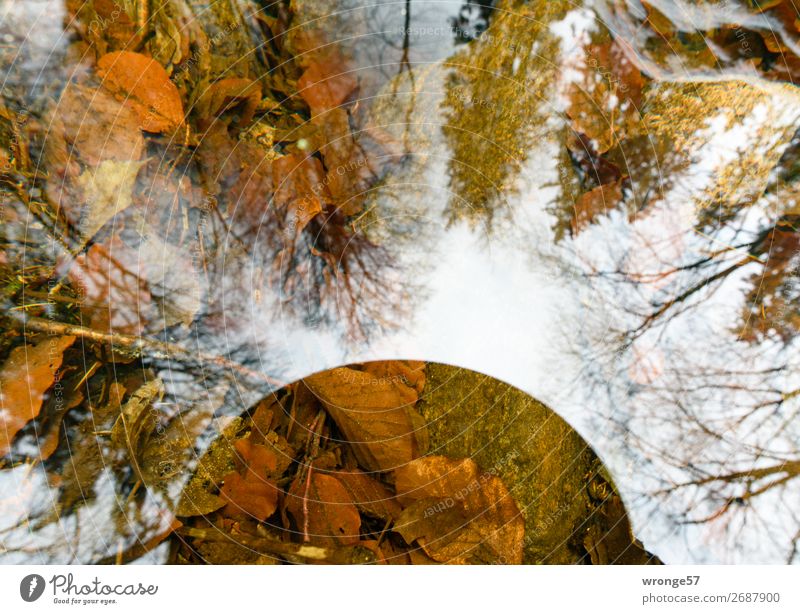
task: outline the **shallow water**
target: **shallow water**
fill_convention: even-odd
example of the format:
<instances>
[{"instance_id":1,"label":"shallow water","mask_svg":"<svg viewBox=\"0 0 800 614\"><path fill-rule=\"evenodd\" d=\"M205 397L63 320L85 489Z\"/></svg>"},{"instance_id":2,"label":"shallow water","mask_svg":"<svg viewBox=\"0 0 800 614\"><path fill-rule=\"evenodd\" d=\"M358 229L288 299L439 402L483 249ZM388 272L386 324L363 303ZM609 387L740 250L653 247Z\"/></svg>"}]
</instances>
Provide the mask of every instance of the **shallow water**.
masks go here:
<instances>
[{"instance_id":1,"label":"shallow water","mask_svg":"<svg viewBox=\"0 0 800 614\"><path fill-rule=\"evenodd\" d=\"M364 214L351 221L354 233L342 239L333 225L321 223L303 236L283 235L264 212L272 203L254 175L223 211L207 205L211 187L197 184L191 161L178 163L166 137L147 151L155 169L135 184L138 200L109 223L139 228L139 242L121 268L158 280L149 291L158 307L143 325L117 311L117 330L170 344L143 357L166 387L161 412L204 406L208 417L237 415L273 389L325 368L372 359L411 358L467 367L513 384L555 410L581 434L607 464L629 510L637 538L666 562L778 562L796 560L798 480L793 468L800 460L798 313L800 253L796 168L800 93L791 82L798 36L782 13L749 11L745 2L702 3L650 2L662 14L646 22L647 9L637 1L499 3L486 33L464 44L450 22L461 10L458 2L348 2L334 15L314 2L296 3L306 23L332 34L351 58L345 72L358 81L365 147L382 161L381 177L362 191ZM134 534L157 534L170 522L157 496L130 513L127 527L108 520L108 510L132 505L119 496L111 471L100 476L92 503L51 521L58 485L45 486L44 466L23 465L2 470L0 518L8 560L97 560ZM63 32L61 3L2 3L3 32L29 32L18 56L3 51L5 105L41 117L45 133L65 78L90 70ZM311 248L327 247L347 276L331 281ZM46 246L65 272L76 266L65 254L81 237ZM139 288L122 284L114 302L137 305ZM752 61L757 42L780 49L758 65ZM357 158L337 174L348 176L365 165ZM90 290L96 280L84 272L81 280ZM31 438L16 450L37 449ZM72 198L64 183L58 198ZM30 240L14 233L6 241Z\"/></svg>"}]
</instances>

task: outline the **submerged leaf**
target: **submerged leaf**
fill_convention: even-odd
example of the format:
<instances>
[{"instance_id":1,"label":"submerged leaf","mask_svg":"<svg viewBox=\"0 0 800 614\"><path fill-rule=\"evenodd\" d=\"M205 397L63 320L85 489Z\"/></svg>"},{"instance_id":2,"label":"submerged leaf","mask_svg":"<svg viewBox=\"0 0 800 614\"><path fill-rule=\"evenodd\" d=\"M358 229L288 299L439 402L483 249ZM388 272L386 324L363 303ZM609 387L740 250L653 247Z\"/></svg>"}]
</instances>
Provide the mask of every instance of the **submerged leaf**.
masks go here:
<instances>
[{"instance_id":1,"label":"submerged leaf","mask_svg":"<svg viewBox=\"0 0 800 614\"><path fill-rule=\"evenodd\" d=\"M300 95L307 103L315 116L337 107L347 100L357 86L357 82L354 76L346 72L346 65L342 58L335 56L314 60L298 81L297 85Z\"/></svg>"},{"instance_id":2,"label":"submerged leaf","mask_svg":"<svg viewBox=\"0 0 800 614\"><path fill-rule=\"evenodd\" d=\"M118 449L127 449L128 455L127 460L131 462L139 480L145 482L141 467L141 459L146 445L158 422L159 414L153 406L154 402L160 400L164 393L164 384L159 378L145 384L133 393L128 401L122 406L120 415L112 429L111 436L112 441Z\"/></svg>"},{"instance_id":3,"label":"submerged leaf","mask_svg":"<svg viewBox=\"0 0 800 614\"><path fill-rule=\"evenodd\" d=\"M0 371L0 457L5 456L11 448L11 443L16 434L29 422L38 416L46 392L54 382L56 373L61 365L64 351L76 340L74 336L47 337L35 344L22 345L13 350Z\"/></svg>"},{"instance_id":4,"label":"submerged leaf","mask_svg":"<svg viewBox=\"0 0 800 614\"><path fill-rule=\"evenodd\" d=\"M400 514L402 509L392 492L383 484L367 474L358 470L345 471L341 470L333 474L341 483L349 493L355 506L365 514L387 521L396 519Z\"/></svg>"},{"instance_id":5,"label":"submerged leaf","mask_svg":"<svg viewBox=\"0 0 800 614\"><path fill-rule=\"evenodd\" d=\"M351 545L359 542L361 520L358 512L347 490L340 481L331 475L323 474L310 467L305 476L295 479L287 496L287 511L291 514L304 541L311 541L325 545Z\"/></svg>"},{"instance_id":6,"label":"submerged leaf","mask_svg":"<svg viewBox=\"0 0 800 614\"><path fill-rule=\"evenodd\" d=\"M76 184L82 188L86 202L86 208L82 217L80 226L81 234L85 240L91 239L106 223L131 205L133 190L138 173L144 163L143 161L125 161L103 160L98 167L86 169L77 179Z\"/></svg>"},{"instance_id":7,"label":"submerged leaf","mask_svg":"<svg viewBox=\"0 0 800 614\"><path fill-rule=\"evenodd\" d=\"M227 503L223 511L225 515L231 518L244 519L251 518L263 522L277 510L278 492L276 485L271 481L264 478L256 478L250 473L244 476L235 471L225 476L223 485L220 491L220 497Z\"/></svg>"},{"instance_id":8,"label":"submerged leaf","mask_svg":"<svg viewBox=\"0 0 800 614\"><path fill-rule=\"evenodd\" d=\"M376 377L367 372L349 368L338 368L314 375L303 380L307 387L318 397L349 442L362 466L371 471L389 471L402 466L423 453L427 447L427 429L422 423L422 419L413 407L418 398L417 392L403 382L401 377Z\"/></svg>"},{"instance_id":9,"label":"submerged leaf","mask_svg":"<svg viewBox=\"0 0 800 614\"><path fill-rule=\"evenodd\" d=\"M408 544L416 540L427 555L439 562L458 563L494 563L521 564L524 535L524 520L508 490L499 478L488 472L481 472L477 464L470 459L454 460L440 455L415 460L395 471L398 499L408 506L397 521L394 530L402 535Z\"/></svg>"},{"instance_id":10,"label":"submerged leaf","mask_svg":"<svg viewBox=\"0 0 800 614\"><path fill-rule=\"evenodd\" d=\"M121 97L136 110L139 116L141 129L150 132L159 133L174 130L182 124L184 119L183 107L179 91L165 70L156 60L137 53L126 51L107 53L97 61L97 70L103 81L103 85L111 92Z\"/></svg>"}]
</instances>

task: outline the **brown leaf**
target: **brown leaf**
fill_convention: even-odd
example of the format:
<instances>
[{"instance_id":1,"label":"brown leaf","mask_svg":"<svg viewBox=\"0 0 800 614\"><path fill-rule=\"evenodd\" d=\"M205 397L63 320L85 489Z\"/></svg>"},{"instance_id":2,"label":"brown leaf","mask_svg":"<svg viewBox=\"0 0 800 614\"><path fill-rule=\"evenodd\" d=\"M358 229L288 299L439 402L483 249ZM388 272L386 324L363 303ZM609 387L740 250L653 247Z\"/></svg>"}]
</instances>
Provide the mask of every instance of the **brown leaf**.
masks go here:
<instances>
[{"instance_id":1,"label":"brown leaf","mask_svg":"<svg viewBox=\"0 0 800 614\"><path fill-rule=\"evenodd\" d=\"M234 447L239 455L239 459L246 467L247 473L255 479L263 478L275 475L278 468L278 459L275 453L265 446L252 442L248 437L235 442Z\"/></svg>"},{"instance_id":2,"label":"brown leaf","mask_svg":"<svg viewBox=\"0 0 800 614\"><path fill-rule=\"evenodd\" d=\"M395 520L400 514L402 510L393 493L384 485L364 472L355 469L351 471L339 471L332 473L342 484L350 495L355 506L363 513L386 521Z\"/></svg>"},{"instance_id":3,"label":"brown leaf","mask_svg":"<svg viewBox=\"0 0 800 614\"><path fill-rule=\"evenodd\" d=\"M361 466L371 471L389 471L404 465L424 452L427 447L427 429L421 417L413 408L418 398L417 392L398 379L378 378L369 373L350 368L337 368L305 378L304 383L319 399L349 442Z\"/></svg>"},{"instance_id":4,"label":"brown leaf","mask_svg":"<svg viewBox=\"0 0 800 614\"><path fill-rule=\"evenodd\" d=\"M112 160L121 162L139 160L144 146L143 138L139 131L139 117L133 109L117 100L105 90L92 88L71 84L66 88L54 113L61 125L62 137L75 149L66 153L70 154L74 153L80 161L95 167L105 160ZM56 135L48 135L48 142L55 144Z\"/></svg>"},{"instance_id":5,"label":"brown leaf","mask_svg":"<svg viewBox=\"0 0 800 614\"><path fill-rule=\"evenodd\" d=\"M222 508L225 504L225 500L215 494L223 479L236 468L236 451L231 442L241 430L243 422L241 418L235 418L222 429L217 438L213 441L204 455L200 458L195 471L182 492L176 511L176 516L189 516L206 515Z\"/></svg>"},{"instance_id":6,"label":"brown leaf","mask_svg":"<svg viewBox=\"0 0 800 614\"><path fill-rule=\"evenodd\" d=\"M337 54L330 54L330 56L317 59L312 62L297 82L297 87L300 95L310 107L313 116L337 107L350 97L357 86L357 82L354 76L346 73L346 62Z\"/></svg>"},{"instance_id":7,"label":"brown leaf","mask_svg":"<svg viewBox=\"0 0 800 614\"><path fill-rule=\"evenodd\" d=\"M46 435L39 440L39 459L44 460L49 458L57 448L60 440L61 426L68 411L78 406L84 400L84 396L81 390L72 390L67 393L66 397L60 405L56 402L56 410Z\"/></svg>"},{"instance_id":8,"label":"brown leaf","mask_svg":"<svg viewBox=\"0 0 800 614\"><path fill-rule=\"evenodd\" d=\"M572 234L578 234L593 222L598 216L613 211L622 199L622 184L620 179L612 183L601 185L583 194L576 202L574 208L574 215L572 219Z\"/></svg>"},{"instance_id":9,"label":"brown leaf","mask_svg":"<svg viewBox=\"0 0 800 614\"><path fill-rule=\"evenodd\" d=\"M307 474L294 480L287 496L287 511L294 519L297 529L303 537L303 541L311 541L325 545L352 545L359 542L361 520L358 512L347 490L339 480L331 475L324 474L309 467Z\"/></svg>"},{"instance_id":10,"label":"brown leaf","mask_svg":"<svg viewBox=\"0 0 800 614\"><path fill-rule=\"evenodd\" d=\"M439 562L456 563L495 563L518 564L522 563L522 550L524 535L524 520L509 492L501 480L493 474L481 471L472 459L453 460L439 455L415 460L395 471L396 487L399 501L408 506L397 520L394 530L402 535L408 544L416 540L427 555Z\"/></svg>"},{"instance_id":11,"label":"brown leaf","mask_svg":"<svg viewBox=\"0 0 800 614\"><path fill-rule=\"evenodd\" d=\"M184 118L183 106L178 89L170 80L168 74L158 62L151 58L137 53L126 51L119 51L106 54L97 61L97 73L103 80L103 86L116 95L121 97L139 113L141 130L157 133L171 131L182 125Z\"/></svg>"},{"instance_id":12,"label":"brown leaf","mask_svg":"<svg viewBox=\"0 0 800 614\"><path fill-rule=\"evenodd\" d=\"M243 477L237 472L232 472L224 477L224 483L220 491L221 498L227 502L222 513L231 518L242 519L252 518L259 521L263 521L273 514L277 508L278 494L277 486L271 481L265 478L257 479L250 473Z\"/></svg>"},{"instance_id":13,"label":"brown leaf","mask_svg":"<svg viewBox=\"0 0 800 614\"><path fill-rule=\"evenodd\" d=\"M38 416L45 393L54 382L56 373L61 366L64 351L76 340L72 335L61 337L47 337L34 344L21 345L13 350L0 371L0 457L5 456L11 448L11 443L16 434L29 422Z\"/></svg>"},{"instance_id":14,"label":"brown leaf","mask_svg":"<svg viewBox=\"0 0 800 614\"><path fill-rule=\"evenodd\" d=\"M157 426L159 413L154 410L154 403L162 399L164 392L164 385L160 379L155 379L144 384L134 392L121 408L119 416L111 431L111 441L118 450L127 450L127 456L123 459L126 465L131 464L139 480L145 483L142 467L142 456L149 439Z\"/></svg>"}]
</instances>

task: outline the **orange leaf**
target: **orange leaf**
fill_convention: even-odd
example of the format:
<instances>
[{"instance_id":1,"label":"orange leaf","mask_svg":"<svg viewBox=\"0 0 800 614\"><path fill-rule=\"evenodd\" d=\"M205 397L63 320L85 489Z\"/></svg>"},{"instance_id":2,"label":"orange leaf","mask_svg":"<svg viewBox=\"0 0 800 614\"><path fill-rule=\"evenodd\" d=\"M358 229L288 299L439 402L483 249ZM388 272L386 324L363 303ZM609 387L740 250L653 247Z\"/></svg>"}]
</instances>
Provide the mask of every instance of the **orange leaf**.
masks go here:
<instances>
[{"instance_id":1,"label":"orange leaf","mask_svg":"<svg viewBox=\"0 0 800 614\"><path fill-rule=\"evenodd\" d=\"M339 106L351 95L357 86L357 82L354 76L346 73L346 64L340 56L332 55L312 62L297 82L297 86L301 96L308 104L314 116Z\"/></svg>"},{"instance_id":2,"label":"orange leaf","mask_svg":"<svg viewBox=\"0 0 800 614\"><path fill-rule=\"evenodd\" d=\"M401 381L415 390L418 394L422 394L425 384L426 379L425 374L425 362L421 361L404 361L396 360L394 361L374 361L363 364L363 370L379 378L386 379L393 379Z\"/></svg>"},{"instance_id":3,"label":"orange leaf","mask_svg":"<svg viewBox=\"0 0 800 614\"><path fill-rule=\"evenodd\" d=\"M274 483L267 479L255 477L250 473L244 478L237 472L231 472L224 477L224 483L220 491L220 496L228 503L223 509L223 514L230 518L241 519L251 518L263 522L277 510L278 490Z\"/></svg>"},{"instance_id":4,"label":"orange leaf","mask_svg":"<svg viewBox=\"0 0 800 614\"><path fill-rule=\"evenodd\" d=\"M251 442L248 437L236 441L234 447L239 454L242 461L247 467L248 474L252 474L253 479L265 478L267 476L274 475L278 466L278 460L274 452L265 446Z\"/></svg>"},{"instance_id":5,"label":"orange leaf","mask_svg":"<svg viewBox=\"0 0 800 614\"><path fill-rule=\"evenodd\" d=\"M378 379L369 373L350 368L337 368L314 375L303 380L307 387L318 397L351 445L356 456L362 466L372 471L390 471L409 462L424 452L427 447L427 429L421 417L413 408L418 398L417 392L403 382L401 378L382 377Z\"/></svg>"},{"instance_id":6,"label":"orange leaf","mask_svg":"<svg viewBox=\"0 0 800 614\"><path fill-rule=\"evenodd\" d=\"M103 80L103 85L117 96L122 96L139 113L142 130L158 133L171 131L182 125L184 118L183 107L178 89L170 80L166 71L156 60L134 52L120 51L106 54L99 59L97 65L97 72Z\"/></svg>"},{"instance_id":7,"label":"orange leaf","mask_svg":"<svg viewBox=\"0 0 800 614\"><path fill-rule=\"evenodd\" d=\"M34 345L23 345L13 350L0 371L0 457L5 456L10 449L13 438L26 424L38 416L45 393L54 382L56 372L60 368L64 352L75 340L74 336L46 337Z\"/></svg>"},{"instance_id":8,"label":"orange leaf","mask_svg":"<svg viewBox=\"0 0 800 614\"><path fill-rule=\"evenodd\" d=\"M294 519L298 530L302 535L304 540L327 545L352 545L359 542L361 520L358 512L347 490L337 478L324 474L311 468L305 476L294 481L288 494L287 510Z\"/></svg>"}]
</instances>

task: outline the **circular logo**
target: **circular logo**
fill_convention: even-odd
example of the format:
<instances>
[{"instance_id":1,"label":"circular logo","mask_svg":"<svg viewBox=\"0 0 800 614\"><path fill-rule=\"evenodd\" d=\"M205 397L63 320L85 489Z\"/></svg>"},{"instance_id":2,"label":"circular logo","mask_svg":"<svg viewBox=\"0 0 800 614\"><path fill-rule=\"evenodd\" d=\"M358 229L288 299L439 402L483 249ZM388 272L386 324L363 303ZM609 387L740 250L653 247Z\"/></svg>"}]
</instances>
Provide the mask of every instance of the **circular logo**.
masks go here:
<instances>
[{"instance_id":1,"label":"circular logo","mask_svg":"<svg viewBox=\"0 0 800 614\"><path fill-rule=\"evenodd\" d=\"M42 596L45 588L45 580L41 575L35 574L30 574L23 578L20 584L20 594L23 600L27 602L34 602Z\"/></svg>"}]
</instances>

